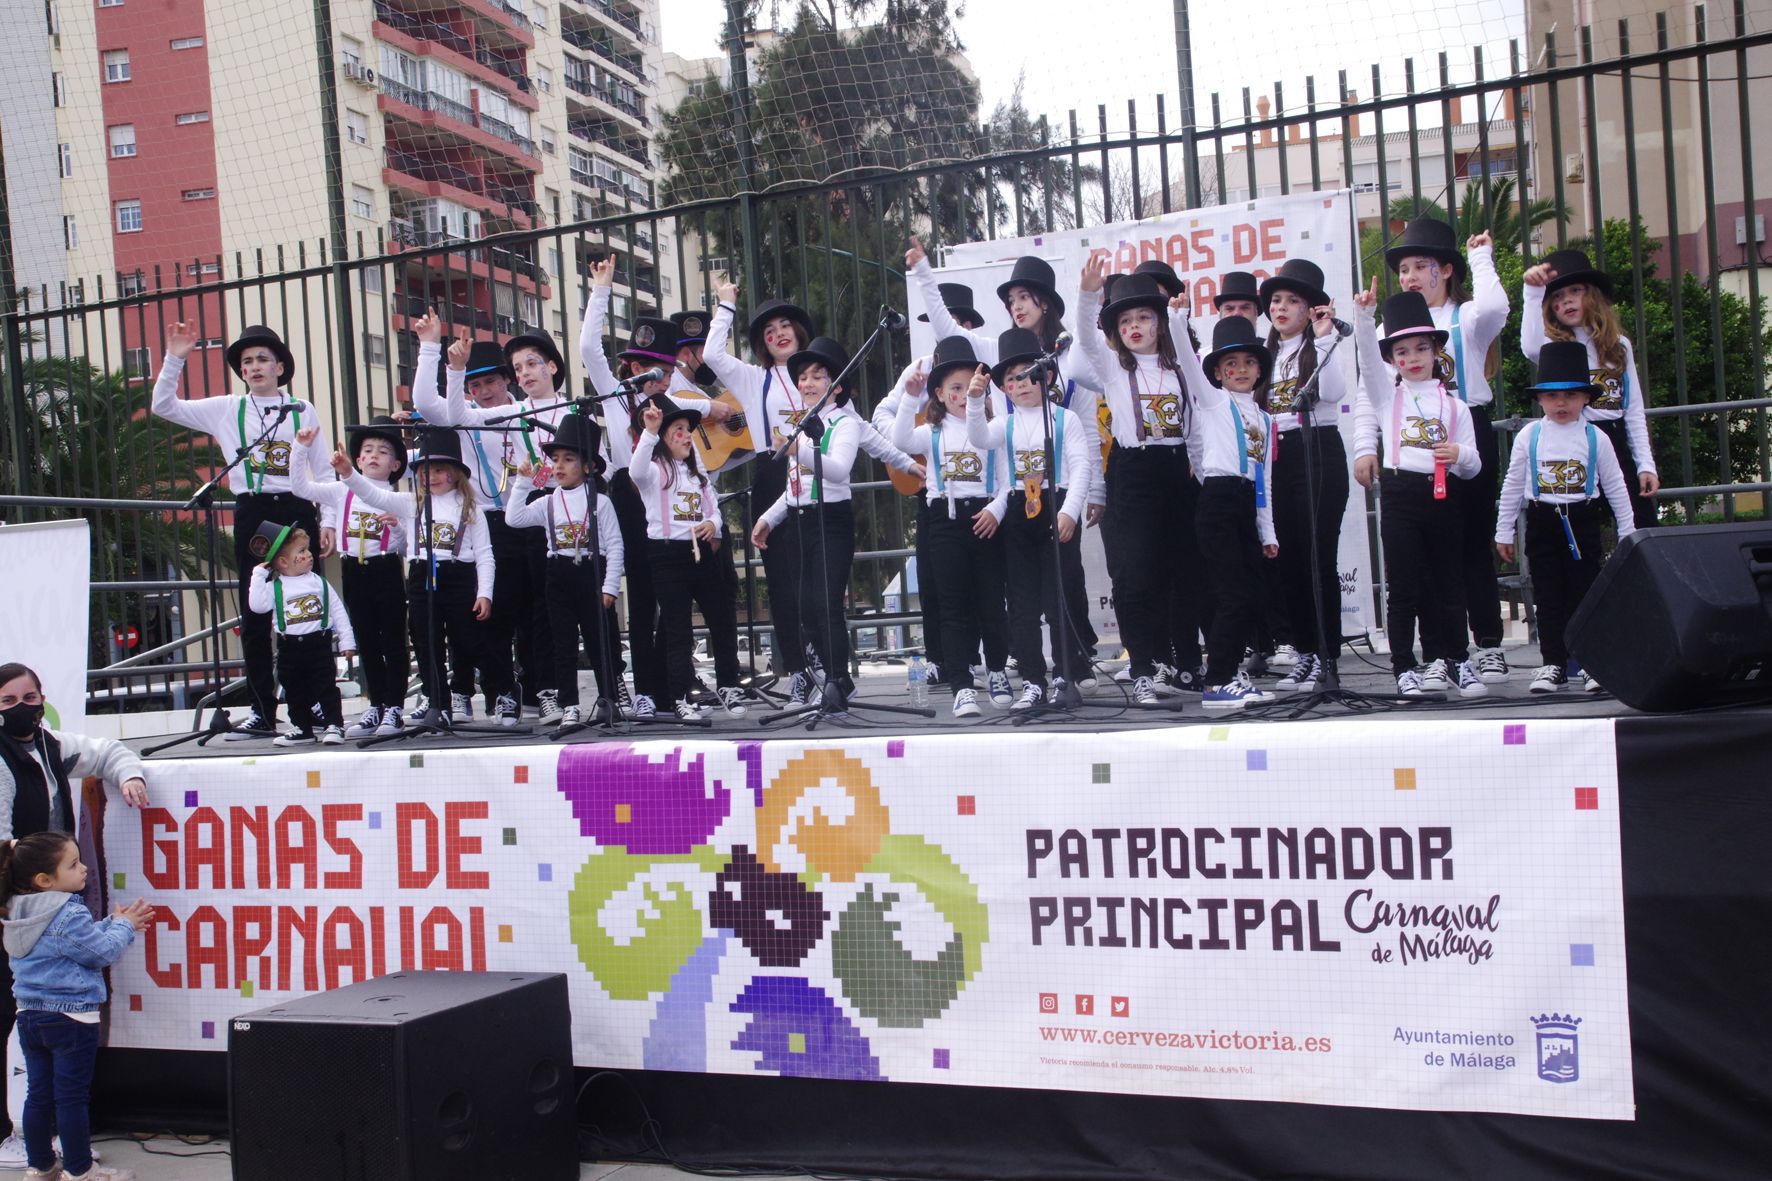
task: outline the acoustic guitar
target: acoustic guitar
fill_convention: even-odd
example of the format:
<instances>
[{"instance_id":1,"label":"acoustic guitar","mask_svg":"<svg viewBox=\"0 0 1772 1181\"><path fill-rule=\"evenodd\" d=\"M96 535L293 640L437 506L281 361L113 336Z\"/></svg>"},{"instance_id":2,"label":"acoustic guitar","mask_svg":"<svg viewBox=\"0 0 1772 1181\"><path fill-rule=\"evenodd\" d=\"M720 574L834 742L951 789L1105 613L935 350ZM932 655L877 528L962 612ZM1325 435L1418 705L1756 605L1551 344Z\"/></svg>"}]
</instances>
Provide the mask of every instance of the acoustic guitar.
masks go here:
<instances>
[{"instance_id":1,"label":"acoustic guitar","mask_svg":"<svg viewBox=\"0 0 1772 1181\"><path fill-rule=\"evenodd\" d=\"M924 489L924 481L912 474L895 468L887 467L888 478L897 492L906 496L916 496ZM929 462L928 455L914 454L910 457L927 469ZM917 425L925 425L927 421L925 411L918 411L915 421Z\"/></svg>"},{"instance_id":2,"label":"acoustic guitar","mask_svg":"<svg viewBox=\"0 0 1772 1181\"><path fill-rule=\"evenodd\" d=\"M692 441L704 470L711 475L747 458L757 449L739 400L729 391L723 391L710 400L729 406L733 413L723 422L715 424L704 418L692 434Z\"/></svg>"}]
</instances>

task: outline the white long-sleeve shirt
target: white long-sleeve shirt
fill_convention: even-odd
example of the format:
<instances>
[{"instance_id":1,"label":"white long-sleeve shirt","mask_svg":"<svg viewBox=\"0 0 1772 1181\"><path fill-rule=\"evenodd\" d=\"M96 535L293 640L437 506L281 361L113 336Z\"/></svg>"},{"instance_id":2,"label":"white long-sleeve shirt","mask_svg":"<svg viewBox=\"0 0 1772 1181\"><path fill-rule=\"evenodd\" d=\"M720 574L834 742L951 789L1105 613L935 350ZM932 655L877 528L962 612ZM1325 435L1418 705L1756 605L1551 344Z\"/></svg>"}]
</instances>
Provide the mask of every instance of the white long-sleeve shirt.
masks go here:
<instances>
[{"instance_id":1,"label":"white long-sleeve shirt","mask_svg":"<svg viewBox=\"0 0 1772 1181\"><path fill-rule=\"evenodd\" d=\"M687 542L701 523L716 521L717 496L711 482L691 471L686 462L659 452L660 437L645 429L635 445L627 470L639 493L646 512L648 539Z\"/></svg>"},{"instance_id":2,"label":"white long-sleeve shirt","mask_svg":"<svg viewBox=\"0 0 1772 1181\"><path fill-rule=\"evenodd\" d=\"M876 406L869 422L876 432L899 449L914 458L924 453L899 446L894 437L899 406L907 400L911 402L914 414L925 410L931 395L926 390L914 395L908 393L908 386L912 378L920 371L926 375L933 365L933 354L927 354L911 361L902 371L892 390ZM986 390L995 416L1006 413L1007 403L1001 391L993 384ZM922 481L926 489L933 485L927 474Z\"/></svg>"},{"instance_id":3,"label":"white long-sleeve shirt","mask_svg":"<svg viewBox=\"0 0 1772 1181\"><path fill-rule=\"evenodd\" d=\"M506 486L524 461L538 466L541 460L540 442L535 428L526 421L513 421L506 430L458 429L462 455L473 476L474 489L482 505L500 505ZM481 427L494 418L507 418L533 407L519 400L488 408L466 401L466 370L446 369L446 394L439 395L435 383L443 348L439 342L421 342L412 388L414 409L432 426Z\"/></svg>"},{"instance_id":4,"label":"white long-sleeve shirt","mask_svg":"<svg viewBox=\"0 0 1772 1181\"><path fill-rule=\"evenodd\" d=\"M1300 429L1298 395L1311 378L1299 378L1300 351L1308 338L1315 349L1320 377L1316 379L1317 404L1310 408L1312 426L1338 426L1342 405L1347 399L1345 373L1336 360L1340 353L1334 333L1321 337L1314 336L1314 329L1308 328L1295 336L1279 341L1275 347L1268 401L1277 429L1282 432Z\"/></svg>"},{"instance_id":5,"label":"white long-sleeve shirt","mask_svg":"<svg viewBox=\"0 0 1772 1181\"><path fill-rule=\"evenodd\" d=\"M1188 346L1178 349L1178 362L1193 409L1193 435L1199 442L1196 472L1200 479L1232 475L1249 481L1261 490L1256 509L1257 532L1263 545L1277 544L1272 512L1274 429L1272 417L1257 406L1252 393L1237 393L1213 386L1207 379L1200 359Z\"/></svg>"},{"instance_id":6,"label":"white long-sleeve shirt","mask_svg":"<svg viewBox=\"0 0 1772 1181\"><path fill-rule=\"evenodd\" d=\"M544 497L529 501L522 481L515 481L506 492L506 524L514 528L541 528L547 536L547 550L550 557L581 559L594 556L587 519L593 513L588 504L593 486L587 481L571 489L556 486ZM625 570L625 551L617 514L609 496L599 495L594 499L597 534L596 550L606 564L601 593L612 596L619 595L621 579Z\"/></svg>"},{"instance_id":7,"label":"white long-sleeve shirt","mask_svg":"<svg viewBox=\"0 0 1772 1181\"><path fill-rule=\"evenodd\" d=\"M1587 350L1591 381L1600 387L1600 392L1590 400L1584 412L1585 420L1598 423L1622 418L1631 453L1639 472L1659 473L1652 453L1645 412L1647 393L1630 338L1620 335L1620 344L1624 352L1624 363L1620 368L1602 365L1588 329L1579 326L1572 331ZM1544 286L1525 285L1522 314L1522 353L1535 365L1547 338L1544 321Z\"/></svg>"},{"instance_id":8,"label":"white long-sleeve shirt","mask_svg":"<svg viewBox=\"0 0 1772 1181\"><path fill-rule=\"evenodd\" d=\"M463 525L465 502L459 490L430 496L430 537L423 536L424 523L423 508L415 494L377 485L356 471L345 481L351 491L377 509L399 516L409 558L414 561L459 561L472 563L476 571L476 598L492 599L496 564L483 511L478 511Z\"/></svg>"},{"instance_id":9,"label":"white long-sleeve shirt","mask_svg":"<svg viewBox=\"0 0 1772 1181\"><path fill-rule=\"evenodd\" d=\"M49 729L48 734L59 745L62 765L73 789L74 811L78 814L78 782L86 776L98 776L106 787L117 790L129 779L147 777L141 758L124 744L112 739ZM14 802L17 786L9 765L0 760L0 841L13 841ZM28 744L34 760L43 769L53 826L59 809L56 800L56 776L47 763L46 747L33 737ZM80 818L76 815L62 819L67 831L72 831Z\"/></svg>"},{"instance_id":10,"label":"white long-sleeve shirt","mask_svg":"<svg viewBox=\"0 0 1772 1181\"><path fill-rule=\"evenodd\" d=\"M1527 425L1517 436L1499 498L1495 542L1512 545L1516 534L1516 521L1525 500L1537 500L1550 505L1571 505L1604 496L1611 506L1620 541L1635 531L1632 509L1621 468L1609 440L1583 420L1562 424L1543 418ZM1594 495L1589 497L1588 482L1593 477Z\"/></svg>"},{"instance_id":11,"label":"white long-sleeve shirt","mask_svg":"<svg viewBox=\"0 0 1772 1181\"><path fill-rule=\"evenodd\" d=\"M1474 478L1481 470L1481 458L1476 448L1474 428L1467 408L1438 381L1403 381L1383 359L1378 342L1375 319L1371 309L1357 308L1354 331L1364 396L1356 409L1355 459L1381 454L1383 467L1432 476L1435 468L1433 446L1446 440L1458 444L1460 457L1446 468L1451 475L1463 479Z\"/></svg>"},{"instance_id":12,"label":"white long-sleeve shirt","mask_svg":"<svg viewBox=\"0 0 1772 1181\"><path fill-rule=\"evenodd\" d=\"M1495 269L1492 246L1470 249L1467 256L1472 287L1472 297L1463 304L1454 304L1450 300L1430 309L1436 327L1450 334L1444 354L1453 377L1448 389L1471 406L1490 406L1495 396L1484 371L1489 350L1504 328L1509 314L1509 301Z\"/></svg>"},{"instance_id":13,"label":"white long-sleeve shirt","mask_svg":"<svg viewBox=\"0 0 1772 1181\"><path fill-rule=\"evenodd\" d=\"M765 512L762 518L773 528L786 519L789 508L804 508L819 503L834 504L852 499L851 476L865 424L847 405L820 412L826 429L818 444L804 433L796 438L791 453L787 489Z\"/></svg>"},{"instance_id":14,"label":"white long-sleeve shirt","mask_svg":"<svg viewBox=\"0 0 1772 1181\"><path fill-rule=\"evenodd\" d=\"M971 442L967 421L949 412L938 425L916 424L918 409L915 400L907 397L900 400L894 426L894 444L907 451L929 455L927 483L933 504L937 498L945 499L950 520L955 516L955 500L989 498L986 510L1000 523L1003 519L1011 486L1006 448L981 449Z\"/></svg>"},{"instance_id":15,"label":"white long-sleeve shirt","mask_svg":"<svg viewBox=\"0 0 1772 1181\"><path fill-rule=\"evenodd\" d=\"M294 410L277 425L274 432L226 474L226 486L237 496L247 493L293 493L290 471L292 459L299 458L300 447L294 436L305 426L321 428L309 458L315 477L330 469L326 457L331 454L331 446L312 403L281 393L268 397L245 394L228 394L196 399L180 399L177 388L185 366L184 359L167 354L152 392L151 413L168 421L213 436L228 461L260 435L282 405L293 404Z\"/></svg>"},{"instance_id":16,"label":"white long-sleeve shirt","mask_svg":"<svg viewBox=\"0 0 1772 1181\"><path fill-rule=\"evenodd\" d=\"M309 476L309 462L299 461L292 466L291 476L294 493L320 507L319 522L322 528L336 530L338 537L338 548L341 558L363 560L388 554L404 553L404 538L400 530L384 525L381 520L382 512L358 497L345 482L336 479L316 481Z\"/></svg>"},{"instance_id":17,"label":"white long-sleeve shirt","mask_svg":"<svg viewBox=\"0 0 1772 1181\"><path fill-rule=\"evenodd\" d=\"M616 395L602 403L604 424L603 445L612 471L627 468L633 454L633 437L630 431L633 408L645 398L636 391L624 388L611 368L603 343L612 289L593 285L582 323L579 343L581 358L587 375L597 393L604 396ZM702 393L677 388L678 371L660 362L674 376L665 398L677 407L693 409L705 415L711 403Z\"/></svg>"},{"instance_id":18,"label":"white long-sleeve shirt","mask_svg":"<svg viewBox=\"0 0 1772 1181\"><path fill-rule=\"evenodd\" d=\"M355 651L356 647L352 626L341 596L314 570L300 576L270 576L263 565L254 566L249 582L248 599L252 610L273 615L273 627L282 635L301 636L329 630L335 635L339 651ZM283 603L279 612L277 604L279 586Z\"/></svg>"},{"instance_id":19,"label":"white long-sleeve shirt","mask_svg":"<svg viewBox=\"0 0 1772 1181\"><path fill-rule=\"evenodd\" d=\"M987 421L981 397L967 399L967 434L974 447L991 450L1003 449L1009 461L1011 477L1017 487L1025 487L1027 480L1038 478L1043 489L1054 485L1045 468L1046 441L1044 415L1038 410L1011 406L1009 414ZM1097 467L1075 414L1061 406L1053 405L1053 429L1062 445L1057 450L1056 486L1065 492L1059 512L1081 523Z\"/></svg>"}]
</instances>

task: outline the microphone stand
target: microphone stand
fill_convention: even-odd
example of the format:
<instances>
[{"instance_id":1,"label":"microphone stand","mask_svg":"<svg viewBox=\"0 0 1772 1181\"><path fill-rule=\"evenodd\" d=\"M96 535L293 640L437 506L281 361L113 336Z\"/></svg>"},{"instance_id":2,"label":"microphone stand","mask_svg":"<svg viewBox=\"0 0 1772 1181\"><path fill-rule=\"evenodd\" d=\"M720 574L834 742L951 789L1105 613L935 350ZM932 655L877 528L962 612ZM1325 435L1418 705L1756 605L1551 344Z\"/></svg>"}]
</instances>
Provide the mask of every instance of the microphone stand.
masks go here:
<instances>
[{"instance_id":1,"label":"microphone stand","mask_svg":"<svg viewBox=\"0 0 1772 1181\"><path fill-rule=\"evenodd\" d=\"M928 707L900 706L858 701L851 698L841 689L840 678L847 675L847 669L828 669L818 703L792 708L764 715L759 724L766 727L776 722L805 719L808 732L825 719L846 716L849 708L933 719L936 711ZM770 455L776 461L787 460L789 450L806 432L806 424L834 401L836 393L874 347L882 334L893 327L896 313L886 306L875 329L839 375L831 381L824 395L806 412L781 444ZM828 562L823 562L825 512L822 452L816 445L813 450L814 480L821 490L813 512L819 530L821 559L827 581L826 592L828 601ZM834 647L834 637L826 634L825 656L829 657Z\"/></svg>"},{"instance_id":2,"label":"microphone stand","mask_svg":"<svg viewBox=\"0 0 1772 1181\"><path fill-rule=\"evenodd\" d=\"M222 656L223 634L220 625L220 592L216 574L218 566L218 510L213 495L227 475L262 443L269 438L296 407L292 400L278 406L269 425L250 444L244 441L228 464L197 489L183 506L185 510L202 510L205 515L208 564L206 594L211 622L215 630L211 662L212 694L215 703L208 725L165 742L142 748L145 757L195 740L200 747L222 734L242 734L250 732L233 724L223 704L224 689ZM242 625L249 605L242 599L240 606Z\"/></svg>"}]
</instances>

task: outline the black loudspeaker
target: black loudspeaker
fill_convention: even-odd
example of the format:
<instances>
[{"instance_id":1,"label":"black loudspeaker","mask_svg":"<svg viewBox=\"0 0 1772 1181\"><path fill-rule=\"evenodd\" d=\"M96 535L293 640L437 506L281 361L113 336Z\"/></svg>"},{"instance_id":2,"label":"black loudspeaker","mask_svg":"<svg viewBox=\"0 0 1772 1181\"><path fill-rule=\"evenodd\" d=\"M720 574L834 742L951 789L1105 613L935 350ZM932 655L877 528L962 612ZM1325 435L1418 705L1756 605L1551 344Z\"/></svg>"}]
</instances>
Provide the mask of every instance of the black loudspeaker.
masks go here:
<instances>
[{"instance_id":1,"label":"black loudspeaker","mask_svg":"<svg viewBox=\"0 0 1772 1181\"><path fill-rule=\"evenodd\" d=\"M1772 700L1772 524L1754 523L1640 530L1620 543L1567 627L1570 650L1605 689L1633 708L1649 711L1671 711Z\"/></svg>"},{"instance_id":2,"label":"black loudspeaker","mask_svg":"<svg viewBox=\"0 0 1772 1181\"><path fill-rule=\"evenodd\" d=\"M234 1181L482 1181L488 1179L575 1181L578 1176L569 1005L564 974L441 972L401 972L238 1016L230 1022L227 1057Z\"/></svg>"}]
</instances>

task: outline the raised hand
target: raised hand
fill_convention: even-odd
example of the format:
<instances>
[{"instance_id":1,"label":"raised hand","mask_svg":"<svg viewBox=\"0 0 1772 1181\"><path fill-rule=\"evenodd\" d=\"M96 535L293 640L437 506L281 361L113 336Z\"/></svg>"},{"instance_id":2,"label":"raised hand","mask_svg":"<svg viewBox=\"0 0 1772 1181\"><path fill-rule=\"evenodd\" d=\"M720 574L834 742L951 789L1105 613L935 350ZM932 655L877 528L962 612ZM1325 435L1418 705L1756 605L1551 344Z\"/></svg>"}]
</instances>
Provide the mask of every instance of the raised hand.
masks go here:
<instances>
[{"instance_id":1,"label":"raised hand","mask_svg":"<svg viewBox=\"0 0 1772 1181\"><path fill-rule=\"evenodd\" d=\"M313 443L318 434L318 426L308 426L299 430L296 435L297 443L305 447Z\"/></svg>"},{"instance_id":2,"label":"raised hand","mask_svg":"<svg viewBox=\"0 0 1772 1181\"><path fill-rule=\"evenodd\" d=\"M1104 287L1109 265L1108 256L1104 251L1091 255L1083 264L1081 272L1080 287L1083 292L1098 292Z\"/></svg>"},{"instance_id":3,"label":"raised hand","mask_svg":"<svg viewBox=\"0 0 1772 1181\"><path fill-rule=\"evenodd\" d=\"M740 289L738 285L731 282L729 275L726 281L717 288L717 298L720 303L729 304L736 307Z\"/></svg>"},{"instance_id":4,"label":"raised hand","mask_svg":"<svg viewBox=\"0 0 1772 1181\"><path fill-rule=\"evenodd\" d=\"M655 402L648 402L642 411L642 420L645 430L657 436L663 417L663 411Z\"/></svg>"},{"instance_id":5,"label":"raised hand","mask_svg":"<svg viewBox=\"0 0 1772 1181\"><path fill-rule=\"evenodd\" d=\"M989 369L981 363L976 370L968 387L968 398L978 398L984 396L990 383Z\"/></svg>"},{"instance_id":6,"label":"raised hand","mask_svg":"<svg viewBox=\"0 0 1772 1181\"><path fill-rule=\"evenodd\" d=\"M452 370L459 371L464 371L471 352L472 346L465 330L459 330L456 338L452 341L447 350L448 367Z\"/></svg>"},{"instance_id":7,"label":"raised hand","mask_svg":"<svg viewBox=\"0 0 1772 1181\"><path fill-rule=\"evenodd\" d=\"M330 459L330 463L335 473L342 478L348 478L352 473L354 469L352 462L346 450L342 440L336 444Z\"/></svg>"},{"instance_id":8,"label":"raised hand","mask_svg":"<svg viewBox=\"0 0 1772 1181\"><path fill-rule=\"evenodd\" d=\"M924 364L920 361L907 378L905 384L906 393L916 398L923 397L926 385L927 375Z\"/></svg>"},{"instance_id":9,"label":"raised hand","mask_svg":"<svg viewBox=\"0 0 1772 1181\"><path fill-rule=\"evenodd\" d=\"M1334 307L1332 303L1313 308L1311 312L1313 324L1314 335L1320 338L1328 336L1336 330L1334 324Z\"/></svg>"},{"instance_id":10,"label":"raised hand","mask_svg":"<svg viewBox=\"0 0 1772 1181\"><path fill-rule=\"evenodd\" d=\"M914 269L918 264L926 260L926 252L918 236L913 234L909 238L909 246L904 259L905 267L907 271Z\"/></svg>"},{"instance_id":11,"label":"raised hand","mask_svg":"<svg viewBox=\"0 0 1772 1181\"><path fill-rule=\"evenodd\" d=\"M165 351L167 355L183 359L193 350L198 341L196 326L190 322L178 321L173 324L166 337L165 344Z\"/></svg>"},{"instance_id":12,"label":"raised hand","mask_svg":"<svg viewBox=\"0 0 1772 1181\"><path fill-rule=\"evenodd\" d=\"M1379 280L1376 273L1371 280L1368 288L1355 292L1354 301L1357 308L1366 311L1374 310L1378 302L1378 288Z\"/></svg>"},{"instance_id":13,"label":"raised hand","mask_svg":"<svg viewBox=\"0 0 1772 1181\"><path fill-rule=\"evenodd\" d=\"M600 260L592 263L590 268L592 285L598 287L612 287L615 267L615 258L613 253Z\"/></svg>"},{"instance_id":14,"label":"raised hand","mask_svg":"<svg viewBox=\"0 0 1772 1181\"><path fill-rule=\"evenodd\" d=\"M1467 251L1493 246L1493 239L1488 231L1483 231L1468 238L1466 245Z\"/></svg>"},{"instance_id":15,"label":"raised hand","mask_svg":"<svg viewBox=\"0 0 1772 1181\"><path fill-rule=\"evenodd\" d=\"M442 321L433 308L427 308L427 312L413 323L413 330L420 340L427 343L440 343L444 333Z\"/></svg>"},{"instance_id":16,"label":"raised hand","mask_svg":"<svg viewBox=\"0 0 1772 1181\"><path fill-rule=\"evenodd\" d=\"M1524 285L1535 287L1543 287L1556 277L1556 270L1548 264L1541 263L1527 269L1522 276Z\"/></svg>"}]
</instances>

